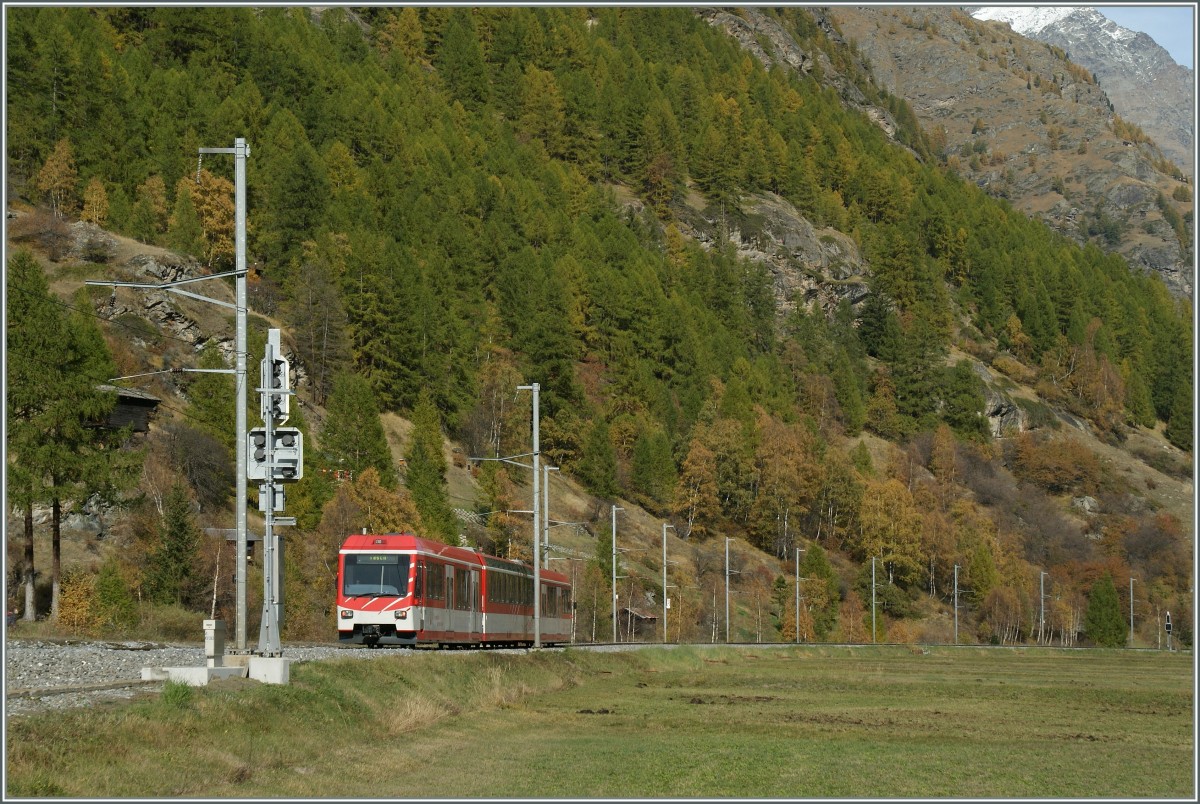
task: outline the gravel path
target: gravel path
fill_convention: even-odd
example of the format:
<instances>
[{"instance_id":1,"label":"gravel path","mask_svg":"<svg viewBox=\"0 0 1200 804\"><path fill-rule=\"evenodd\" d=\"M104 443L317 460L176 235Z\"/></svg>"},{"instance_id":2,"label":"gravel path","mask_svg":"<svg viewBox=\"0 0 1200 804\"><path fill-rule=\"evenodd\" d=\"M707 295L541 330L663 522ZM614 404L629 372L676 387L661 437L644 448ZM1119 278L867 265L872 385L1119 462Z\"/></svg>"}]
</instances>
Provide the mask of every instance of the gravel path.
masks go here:
<instances>
[{"instance_id":1,"label":"gravel path","mask_svg":"<svg viewBox=\"0 0 1200 804\"><path fill-rule=\"evenodd\" d=\"M160 691L163 685L158 683L108 690L95 690L79 693L13 696L13 692L46 688L109 684L126 680L141 681L143 667L203 667L205 662L203 645L169 644L138 641L8 640L5 644L5 716L9 716L86 706L105 700L128 699L147 692ZM284 646L283 657L297 661L312 661L335 657L379 657L383 652L331 646Z\"/></svg>"}]
</instances>

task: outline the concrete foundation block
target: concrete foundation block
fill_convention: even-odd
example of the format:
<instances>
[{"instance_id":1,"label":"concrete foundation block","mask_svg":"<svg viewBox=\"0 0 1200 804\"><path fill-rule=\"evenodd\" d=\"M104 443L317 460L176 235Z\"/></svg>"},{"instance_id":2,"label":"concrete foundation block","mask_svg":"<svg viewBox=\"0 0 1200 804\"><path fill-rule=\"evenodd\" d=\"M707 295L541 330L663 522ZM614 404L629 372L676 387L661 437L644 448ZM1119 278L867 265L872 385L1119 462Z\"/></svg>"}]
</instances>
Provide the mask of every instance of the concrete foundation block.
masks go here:
<instances>
[{"instance_id":1,"label":"concrete foundation block","mask_svg":"<svg viewBox=\"0 0 1200 804\"><path fill-rule=\"evenodd\" d=\"M246 677L246 667L176 667L156 668L148 667L142 669L142 680L171 681L185 683L191 686L206 686L211 680L239 677Z\"/></svg>"},{"instance_id":2,"label":"concrete foundation block","mask_svg":"<svg viewBox=\"0 0 1200 804\"><path fill-rule=\"evenodd\" d=\"M249 658L248 677L263 683L276 684L289 684L289 670L290 660L283 657L265 657L253 656Z\"/></svg>"}]
</instances>

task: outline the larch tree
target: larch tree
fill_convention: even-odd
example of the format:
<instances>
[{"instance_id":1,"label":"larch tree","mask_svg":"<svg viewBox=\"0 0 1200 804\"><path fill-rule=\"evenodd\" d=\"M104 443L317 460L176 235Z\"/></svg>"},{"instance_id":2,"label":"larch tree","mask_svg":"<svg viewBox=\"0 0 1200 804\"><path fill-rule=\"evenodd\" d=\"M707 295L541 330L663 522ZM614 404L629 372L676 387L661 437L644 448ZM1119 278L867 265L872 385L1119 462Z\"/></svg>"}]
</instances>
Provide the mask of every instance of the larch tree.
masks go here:
<instances>
[{"instance_id":1,"label":"larch tree","mask_svg":"<svg viewBox=\"0 0 1200 804\"><path fill-rule=\"evenodd\" d=\"M75 164L72 146L69 140L64 137L57 142L54 149L36 176L36 187L44 193L50 204L54 216L59 218L64 217L72 211L74 207L78 176Z\"/></svg>"},{"instance_id":2,"label":"larch tree","mask_svg":"<svg viewBox=\"0 0 1200 804\"><path fill-rule=\"evenodd\" d=\"M181 180L191 182L192 199L201 228L205 245L203 257L207 265L222 264L231 264L234 258L235 215L233 183L227 179L214 175L206 170L200 170L198 183L186 178Z\"/></svg>"},{"instance_id":3,"label":"larch tree","mask_svg":"<svg viewBox=\"0 0 1200 804\"><path fill-rule=\"evenodd\" d=\"M83 208L81 214L81 220L92 223L98 226L103 226L107 219L109 211L108 197L103 183L98 176L93 176L85 188L83 196Z\"/></svg>"},{"instance_id":4,"label":"larch tree","mask_svg":"<svg viewBox=\"0 0 1200 804\"><path fill-rule=\"evenodd\" d=\"M867 561L873 556L879 557L887 573L889 583L899 582L906 584L914 579L921 571L920 541L921 517L905 485L892 477L881 482L872 480L867 482L860 513L861 525L856 547L859 555Z\"/></svg>"},{"instance_id":5,"label":"larch tree","mask_svg":"<svg viewBox=\"0 0 1200 804\"><path fill-rule=\"evenodd\" d=\"M684 462L672 509L674 515L685 522L686 526L680 535L684 538L689 538L694 534L703 535L706 531L706 524L711 522L721 512L716 473L716 456L698 439L693 439Z\"/></svg>"},{"instance_id":6,"label":"larch tree","mask_svg":"<svg viewBox=\"0 0 1200 804\"><path fill-rule=\"evenodd\" d=\"M347 316L330 267L326 260L318 257L302 263L294 276L290 295L297 349L301 361L308 369L315 401L319 404L324 404L331 390L335 367L345 363L350 355L346 338Z\"/></svg>"}]
</instances>

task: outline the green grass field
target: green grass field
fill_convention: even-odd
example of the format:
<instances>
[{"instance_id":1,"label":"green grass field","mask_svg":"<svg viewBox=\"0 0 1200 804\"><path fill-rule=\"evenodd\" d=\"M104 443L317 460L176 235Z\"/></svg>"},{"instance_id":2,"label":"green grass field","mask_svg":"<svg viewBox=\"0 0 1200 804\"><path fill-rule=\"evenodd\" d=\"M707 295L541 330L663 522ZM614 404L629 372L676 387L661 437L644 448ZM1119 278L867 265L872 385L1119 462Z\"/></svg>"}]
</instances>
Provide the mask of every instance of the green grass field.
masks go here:
<instances>
[{"instance_id":1,"label":"green grass field","mask_svg":"<svg viewBox=\"0 0 1200 804\"><path fill-rule=\"evenodd\" d=\"M605 655L576 651L517 654L426 654L295 665L286 687L227 682L196 689L173 685L155 699L63 715L9 720L7 751L9 795L89 797L631 798L635 797L924 798L1194 798L1193 664L1190 655L1149 652L963 648L806 647L652 649Z\"/></svg>"}]
</instances>

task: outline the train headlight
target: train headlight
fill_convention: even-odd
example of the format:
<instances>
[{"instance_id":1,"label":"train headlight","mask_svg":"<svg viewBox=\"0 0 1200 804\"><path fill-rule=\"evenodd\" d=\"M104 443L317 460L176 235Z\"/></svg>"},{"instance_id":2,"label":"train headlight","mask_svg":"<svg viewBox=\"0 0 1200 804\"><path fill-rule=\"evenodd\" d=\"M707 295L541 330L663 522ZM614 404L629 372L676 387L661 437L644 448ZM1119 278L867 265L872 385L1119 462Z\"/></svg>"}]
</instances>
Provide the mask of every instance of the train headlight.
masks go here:
<instances>
[{"instance_id":1,"label":"train headlight","mask_svg":"<svg viewBox=\"0 0 1200 804\"><path fill-rule=\"evenodd\" d=\"M407 619L408 615L408 610L397 610L394 615L396 620L403 620Z\"/></svg>"},{"instance_id":2,"label":"train headlight","mask_svg":"<svg viewBox=\"0 0 1200 804\"><path fill-rule=\"evenodd\" d=\"M340 617L343 619L352 619L354 615L353 610L348 609L344 609L340 611Z\"/></svg>"}]
</instances>

